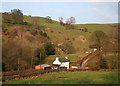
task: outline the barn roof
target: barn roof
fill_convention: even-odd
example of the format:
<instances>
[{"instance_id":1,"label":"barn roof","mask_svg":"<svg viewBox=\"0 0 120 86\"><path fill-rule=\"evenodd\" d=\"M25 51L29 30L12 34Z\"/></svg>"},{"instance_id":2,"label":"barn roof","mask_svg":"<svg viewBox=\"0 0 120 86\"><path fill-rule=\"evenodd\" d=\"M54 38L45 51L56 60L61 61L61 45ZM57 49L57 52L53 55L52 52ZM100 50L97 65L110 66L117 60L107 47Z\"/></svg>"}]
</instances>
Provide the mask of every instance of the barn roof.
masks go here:
<instances>
[{"instance_id":1,"label":"barn roof","mask_svg":"<svg viewBox=\"0 0 120 86\"><path fill-rule=\"evenodd\" d=\"M41 66L46 67L50 67L51 65L46 64L42 64Z\"/></svg>"}]
</instances>

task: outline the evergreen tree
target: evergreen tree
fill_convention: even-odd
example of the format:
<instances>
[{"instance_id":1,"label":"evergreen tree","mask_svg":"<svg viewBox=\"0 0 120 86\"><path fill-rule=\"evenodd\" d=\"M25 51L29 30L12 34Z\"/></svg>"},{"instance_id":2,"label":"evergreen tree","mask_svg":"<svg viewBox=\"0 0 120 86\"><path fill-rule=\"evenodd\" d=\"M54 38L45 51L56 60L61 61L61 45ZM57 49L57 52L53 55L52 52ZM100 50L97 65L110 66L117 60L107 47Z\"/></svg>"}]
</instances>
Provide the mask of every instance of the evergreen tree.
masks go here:
<instances>
[{"instance_id":1,"label":"evergreen tree","mask_svg":"<svg viewBox=\"0 0 120 86\"><path fill-rule=\"evenodd\" d=\"M54 55L55 53L55 49L53 44L49 43L48 42L45 46L46 54L49 55Z\"/></svg>"}]
</instances>

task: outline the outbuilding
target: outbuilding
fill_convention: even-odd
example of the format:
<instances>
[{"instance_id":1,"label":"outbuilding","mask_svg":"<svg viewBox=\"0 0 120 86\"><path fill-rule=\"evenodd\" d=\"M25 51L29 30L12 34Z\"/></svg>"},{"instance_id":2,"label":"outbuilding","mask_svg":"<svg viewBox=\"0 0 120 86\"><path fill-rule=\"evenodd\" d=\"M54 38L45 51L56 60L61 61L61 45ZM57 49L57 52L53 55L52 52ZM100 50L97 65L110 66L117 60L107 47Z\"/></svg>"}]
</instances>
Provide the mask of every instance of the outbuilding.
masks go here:
<instances>
[{"instance_id":1,"label":"outbuilding","mask_svg":"<svg viewBox=\"0 0 120 86\"><path fill-rule=\"evenodd\" d=\"M51 65L45 64L40 64L42 65L37 65L36 64L35 69L40 69L47 70L51 69Z\"/></svg>"}]
</instances>

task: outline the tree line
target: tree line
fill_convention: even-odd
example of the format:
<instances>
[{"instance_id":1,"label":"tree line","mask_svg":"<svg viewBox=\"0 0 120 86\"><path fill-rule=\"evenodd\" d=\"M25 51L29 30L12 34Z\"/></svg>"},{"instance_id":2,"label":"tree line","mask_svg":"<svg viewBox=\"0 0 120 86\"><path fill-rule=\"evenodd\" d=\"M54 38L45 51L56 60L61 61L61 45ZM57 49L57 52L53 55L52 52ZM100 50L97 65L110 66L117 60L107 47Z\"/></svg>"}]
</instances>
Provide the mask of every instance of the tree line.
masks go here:
<instances>
[{"instance_id":1,"label":"tree line","mask_svg":"<svg viewBox=\"0 0 120 86\"><path fill-rule=\"evenodd\" d=\"M39 64L41 58L41 62L47 55L54 55L55 53L55 45L51 43L51 41L46 32L43 29L46 27L40 26L38 25L38 21L35 20L37 19L33 19L33 23L31 24L27 22L24 22L23 14L21 10L17 9L14 9L10 11L12 12L6 12L2 14L3 18L3 24L2 31L7 38L5 37L3 37L2 42L3 43L2 50L2 59L3 71L21 70L29 69L33 67L34 67L35 64ZM8 26L12 28L12 32L11 30L10 32L7 26ZM29 31L29 35L26 36L25 34L28 30ZM16 24L19 24L19 26L16 26ZM49 20L51 21L50 18ZM12 33L12 37L11 35ZM13 27L14 26L16 27Z\"/></svg>"},{"instance_id":2,"label":"tree line","mask_svg":"<svg viewBox=\"0 0 120 86\"><path fill-rule=\"evenodd\" d=\"M29 69L33 67L34 67L35 64L39 64L40 62L40 60L42 60L48 55L54 55L55 53L55 48L54 48L55 46L49 42L42 45L38 44L40 43L37 43L41 41L36 42L38 41L35 42L34 40L35 43L32 43L25 39L22 39L22 38L18 40L12 39L14 40L9 40L8 42L3 44L2 51L3 67L3 71L21 70Z\"/></svg>"},{"instance_id":3,"label":"tree line","mask_svg":"<svg viewBox=\"0 0 120 86\"><path fill-rule=\"evenodd\" d=\"M104 51L104 53L96 56L90 60L88 61L88 65L90 69L118 69L118 51L119 53L118 46L118 40L120 40L118 37L118 28L114 28L114 30L111 30L109 34L107 34L100 30L98 30L92 33L89 39L90 47L91 48L95 48L100 51Z\"/></svg>"}]
</instances>

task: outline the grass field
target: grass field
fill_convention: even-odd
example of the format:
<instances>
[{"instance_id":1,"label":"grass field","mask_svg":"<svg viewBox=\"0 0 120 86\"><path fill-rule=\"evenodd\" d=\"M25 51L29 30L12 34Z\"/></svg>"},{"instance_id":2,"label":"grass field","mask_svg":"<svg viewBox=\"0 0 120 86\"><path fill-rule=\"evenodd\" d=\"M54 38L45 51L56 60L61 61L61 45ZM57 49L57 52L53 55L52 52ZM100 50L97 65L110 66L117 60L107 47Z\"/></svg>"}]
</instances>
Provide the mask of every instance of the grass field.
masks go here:
<instances>
[{"instance_id":1,"label":"grass field","mask_svg":"<svg viewBox=\"0 0 120 86\"><path fill-rule=\"evenodd\" d=\"M114 27L112 26L116 25L117 27L117 24L77 24L73 25L75 26L75 29L66 29L66 27L61 25L60 24L59 22L52 20L52 22L51 23L47 23L49 22L45 19L47 18L41 17L36 17L24 16L24 21L31 23L33 25L38 25L40 27L44 27L44 29L42 28L38 28L44 30L47 34L51 40L52 41L57 44L60 43L64 42L63 43L66 41L65 38L69 38L73 45L75 49L76 53L80 53L84 51L83 50L84 48L88 50L88 51L90 50L89 45L89 38L92 33L97 30L101 30L108 34L111 30L112 29L114 29ZM13 31L14 24L13 26L6 25L6 29L7 27L9 31ZM79 29L83 29L86 28L88 29L88 32L86 32L78 30ZM34 29L34 27L28 25L28 26L25 27L29 27L30 30L31 28ZM86 40L85 42L81 41L82 38L85 38ZM4 36L4 40L6 40L9 38L5 38ZM24 26L22 25L17 25L22 27ZM84 37L79 37L82 36Z\"/></svg>"},{"instance_id":2,"label":"grass field","mask_svg":"<svg viewBox=\"0 0 120 86\"><path fill-rule=\"evenodd\" d=\"M76 57L78 56L82 58L84 56L89 55L87 54L82 52L80 53L70 54L64 55L66 54L60 55L50 55L43 60L42 63L45 64L52 64L52 63L56 58L57 57L61 58L65 58L67 56L70 61L72 62L76 62L80 59ZM48 59L49 59L49 60L48 61ZM52 60L53 60L53 61L52 61Z\"/></svg>"},{"instance_id":3,"label":"grass field","mask_svg":"<svg viewBox=\"0 0 120 86\"><path fill-rule=\"evenodd\" d=\"M118 84L118 73L116 72L98 72L88 71L86 72L63 72L50 74L46 74L31 78L32 79L17 80L13 80L8 82L2 83L5 84Z\"/></svg>"},{"instance_id":4,"label":"grass field","mask_svg":"<svg viewBox=\"0 0 120 86\"><path fill-rule=\"evenodd\" d=\"M66 37L70 39L71 43L72 42L75 49L77 53L79 53L84 50L82 49L85 48L88 50L89 50L89 38L92 33L97 30L101 30L108 34L111 30L112 29L114 29L114 27L111 27L118 24L77 24L73 25L77 28L73 29L66 29L66 27L61 25L60 24L59 22L55 21L52 20L52 23L48 23L46 19L42 17L34 17L24 16L24 21L25 21L29 22L33 24L33 22L38 22L36 23L40 26L45 26L43 27L48 28L50 29L46 30L45 31L50 38L54 43L59 43L64 42ZM87 42L83 42L82 43L81 38L78 37L81 36L81 35L85 37L86 41ZM88 32L86 32L78 30L79 29L83 29L86 28L88 29ZM76 40L73 40L74 39Z\"/></svg>"},{"instance_id":5,"label":"grass field","mask_svg":"<svg viewBox=\"0 0 120 86\"><path fill-rule=\"evenodd\" d=\"M41 17L36 17L24 16L24 21L26 21L32 24L32 25L37 24L39 26L43 26L44 28L44 30L50 38L52 42L53 41L55 44L64 43L66 41L65 38L69 38L72 43L74 48L75 48L75 54L71 54L67 55L69 59L70 60L73 62L77 61L78 60L80 59L75 57L78 56L84 55L86 54L82 52L85 51L82 49L86 49L87 51L91 51L91 49L89 47L89 38L92 33L97 30L101 30L108 34L111 30L112 29L114 29L113 25L118 25L116 24L77 24L73 25L77 28L73 29L66 29L66 27L61 25L60 24L59 22L55 21L52 20L52 23L48 23L48 22L45 18ZM53 60L59 55L56 55L52 56L54 55L46 57L47 58ZM14 26L9 26L5 27L8 28L9 31L12 31ZM88 32L86 32L78 30L79 29L83 29L86 28L88 29ZM44 63L51 64L52 62L46 60L44 61L42 62ZM3 41L6 41L10 38L6 37L3 37ZM61 58L64 58L66 55L62 55L64 54L58 56ZM84 37L86 40L84 43L82 40ZM30 30L32 27L32 26L28 26ZM19 26L24 27L21 25L15 25L15 26ZM39 29L41 29L40 27Z\"/></svg>"},{"instance_id":6,"label":"grass field","mask_svg":"<svg viewBox=\"0 0 120 86\"><path fill-rule=\"evenodd\" d=\"M79 58L77 58L77 56L81 56L82 57L81 55L85 56L84 55L87 55L86 53L80 54L80 53L76 53L76 54L67 54L66 56L64 53L63 55L50 55L51 56L45 57L49 59L55 60L56 59L56 57L59 57L59 58L65 58L67 56L69 60L71 60L72 62L75 62L80 59ZM83 54L84 54L84 55Z\"/></svg>"}]
</instances>

